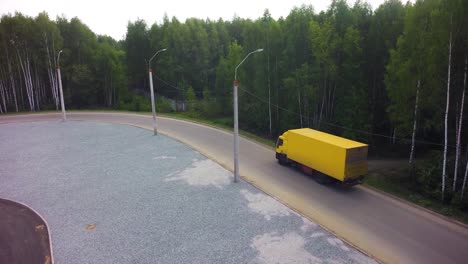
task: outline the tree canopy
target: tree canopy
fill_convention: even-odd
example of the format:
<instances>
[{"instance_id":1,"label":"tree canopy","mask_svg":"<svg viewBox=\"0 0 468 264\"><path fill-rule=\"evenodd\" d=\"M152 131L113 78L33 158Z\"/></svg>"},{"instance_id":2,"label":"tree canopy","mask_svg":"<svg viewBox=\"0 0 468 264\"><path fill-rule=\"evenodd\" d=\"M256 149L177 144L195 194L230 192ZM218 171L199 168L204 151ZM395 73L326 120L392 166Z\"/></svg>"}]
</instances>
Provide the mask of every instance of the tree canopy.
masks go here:
<instances>
[{"instance_id":1,"label":"tree canopy","mask_svg":"<svg viewBox=\"0 0 468 264\"><path fill-rule=\"evenodd\" d=\"M135 110L149 110L148 68L152 68L159 108L177 110L164 100L189 103L187 110L206 117L230 119L232 114L232 87L234 69L247 53L262 47L264 51L249 58L238 70L240 122L242 128L267 136L274 137L291 128L312 127L369 143L373 152L380 152L392 143L398 143L406 147L411 135L426 148L440 149L443 141L443 128L447 128L450 135L454 135L463 112L460 108L465 82L468 48L468 1L418 0L414 3L403 4L398 0L388 0L374 10L364 1L356 1L351 7L346 0L333 0L328 9L317 14L311 6L304 5L291 10L288 16L274 19L267 10L256 20L235 17L231 21L190 18L181 22L175 17L164 17L163 22L149 25L143 20L128 22L126 38L119 42L107 36L97 36L78 18L67 19L61 16L52 21L45 12L29 18L19 13L3 15L0 22L0 113L20 111L35 111L59 108L56 67L61 67L66 106L71 109L92 108L109 108ZM149 60L154 53L164 47L167 51L158 55L149 66ZM455 136L448 138L449 151L454 151ZM448 113L445 106L447 97L452 97ZM461 135L466 136L466 121L462 126ZM461 146L468 142L462 137ZM446 66L451 70L450 79ZM443 126L446 113L447 125ZM61 49L61 58L56 60Z\"/></svg>"}]
</instances>

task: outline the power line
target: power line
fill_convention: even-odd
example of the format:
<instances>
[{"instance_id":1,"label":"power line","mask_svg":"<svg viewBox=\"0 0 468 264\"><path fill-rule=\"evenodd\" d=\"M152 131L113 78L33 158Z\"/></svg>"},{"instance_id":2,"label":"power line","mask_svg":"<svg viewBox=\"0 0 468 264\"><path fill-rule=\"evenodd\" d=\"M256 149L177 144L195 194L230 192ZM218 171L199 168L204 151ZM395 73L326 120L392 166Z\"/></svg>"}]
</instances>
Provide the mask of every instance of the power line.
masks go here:
<instances>
[{"instance_id":1,"label":"power line","mask_svg":"<svg viewBox=\"0 0 468 264\"><path fill-rule=\"evenodd\" d=\"M171 84L159 77L155 75L154 76L154 77L168 86L168 87L179 90L180 91L186 92L186 89L180 88ZM195 91L193 92L196 94L202 95L204 93Z\"/></svg>"},{"instance_id":2,"label":"power line","mask_svg":"<svg viewBox=\"0 0 468 264\"><path fill-rule=\"evenodd\" d=\"M317 122L327 125L339 128L346 130L364 134L372 136L380 137L389 139L393 139L403 141L411 141L411 139L398 137L395 137L382 134L373 133L366 131L347 127L321 120ZM294 111L281 107L278 105L270 103L265 99L260 97L253 93L241 87L237 87L247 94L257 99L266 104L270 104L275 107L284 111L292 114L298 116L302 116L298 113ZM156 78L171 88L186 92L186 90L182 88L177 87L171 84L155 75L155 79ZM433 142L421 140L415 140L416 143L429 145L440 146L444 146L444 144ZM312 117L305 115L301 115L310 121L313 121ZM454 148L456 147L448 144L448 147ZM197 94L201 94L203 93L193 91Z\"/></svg>"},{"instance_id":3,"label":"power line","mask_svg":"<svg viewBox=\"0 0 468 264\"><path fill-rule=\"evenodd\" d=\"M333 123L320 120L319 119L319 123L322 123L326 125L332 126L346 130L352 131L369 135L373 136L399 140L404 141L411 141L411 139L406 138L394 137L386 135L368 132L367 131L351 128L339 125ZM237 87L240 89L247 94L248 94L253 97L266 104L270 104L269 103L267 100L262 98L251 92L242 88L243 87ZM444 146L444 144L434 142L419 140L415 140L416 143L429 145L440 146ZM294 111L281 107L280 106L275 104L271 104L273 106L286 112L299 116L301 116L300 114ZM310 117L305 115L301 115L305 118L309 120L314 120ZM448 144L449 147L454 148L456 147Z\"/></svg>"}]
</instances>

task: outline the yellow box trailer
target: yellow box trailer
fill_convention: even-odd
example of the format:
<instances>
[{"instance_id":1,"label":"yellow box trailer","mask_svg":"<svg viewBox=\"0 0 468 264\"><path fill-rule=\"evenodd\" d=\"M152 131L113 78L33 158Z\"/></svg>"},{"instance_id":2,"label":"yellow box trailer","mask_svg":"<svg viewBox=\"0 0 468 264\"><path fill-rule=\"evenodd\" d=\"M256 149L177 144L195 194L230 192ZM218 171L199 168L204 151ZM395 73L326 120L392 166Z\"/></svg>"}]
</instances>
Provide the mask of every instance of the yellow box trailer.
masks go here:
<instances>
[{"instance_id":1,"label":"yellow box trailer","mask_svg":"<svg viewBox=\"0 0 468 264\"><path fill-rule=\"evenodd\" d=\"M368 169L367 162L368 145L358 142L326 133L308 128L297 129L289 130L279 137L276 146L276 157L281 165L294 165L302 170L306 173L311 173L317 170L316 179L321 183L339 182L350 185L359 184Z\"/></svg>"}]
</instances>

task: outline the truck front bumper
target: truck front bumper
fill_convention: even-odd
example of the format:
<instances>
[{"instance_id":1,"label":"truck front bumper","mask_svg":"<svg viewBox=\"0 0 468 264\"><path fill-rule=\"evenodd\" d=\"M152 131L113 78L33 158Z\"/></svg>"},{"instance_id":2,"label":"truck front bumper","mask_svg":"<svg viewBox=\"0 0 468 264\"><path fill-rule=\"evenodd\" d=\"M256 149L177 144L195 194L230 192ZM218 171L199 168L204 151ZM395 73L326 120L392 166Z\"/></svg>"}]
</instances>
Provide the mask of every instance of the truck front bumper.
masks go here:
<instances>
[{"instance_id":1,"label":"truck front bumper","mask_svg":"<svg viewBox=\"0 0 468 264\"><path fill-rule=\"evenodd\" d=\"M365 176L359 176L359 177L352 179L344 179L346 180L341 183L344 185L349 186L353 186L359 184L361 184L364 177Z\"/></svg>"},{"instance_id":2,"label":"truck front bumper","mask_svg":"<svg viewBox=\"0 0 468 264\"><path fill-rule=\"evenodd\" d=\"M283 154L276 152L276 156L275 154L276 159L280 159Z\"/></svg>"}]
</instances>

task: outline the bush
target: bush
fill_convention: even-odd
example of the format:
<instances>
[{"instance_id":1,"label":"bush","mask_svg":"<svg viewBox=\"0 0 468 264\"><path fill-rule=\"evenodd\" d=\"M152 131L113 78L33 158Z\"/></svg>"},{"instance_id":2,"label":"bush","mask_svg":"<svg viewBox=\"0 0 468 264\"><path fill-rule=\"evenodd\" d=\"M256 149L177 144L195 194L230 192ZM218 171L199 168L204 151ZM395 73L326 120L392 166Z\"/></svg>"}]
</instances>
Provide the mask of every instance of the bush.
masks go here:
<instances>
[{"instance_id":1,"label":"bush","mask_svg":"<svg viewBox=\"0 0 468 264\"><path fill-rule=\"evenodd\" d=\"M222 117L224 118L220 118L214 119L214 122L221 125L229 127L232 127L233 125L233 118L231 117Z\"/></svg>"},{"instance_id":2,"label":"bush","mask_svg":"<svg viewBox=\"0 0 468 264\"><path fill-rule=\"evenodd\" d=\"M151 101L146 98L140 95L134 95L129 99L131 100L123 100L119 102L120 108L120 109L130 111L138 111L136 112L143 111L151 111Z\"/></svg>"},{"instance_id":3,"label":"bush","mask_svg":"<svg viewBox=\"0 0 468 264\"><path fill-rule=\"evenodd\" d=\"M429 197L436 200L440 200L442 195L441 188L441 181L443 161L443 155L442 151L431 150L425 159L417 163L415 168L416 180L415 186L419 192L425 196ZM454 156L447 156L446 175L444 203L449 204L454 196L455 195L451 192L452 188L454 160Z\"/></svg>"},{"instance_id":4,"label":"bush","mask_svg":"<svg viewBox=\"0 0 468 264\"><path fill-rule=\"evenodd\" d=\"M156 111L159 113L166 113L173 112L173 109L171 105L171 101L163 97L159 97L161 96L157 97L156 98Z\"/></svg>"},{"instance_id":5,"label":"bush","mask_svg":"<svg viewBox=\"0 0 468 264\"><path fill-rule=\"evenodd\" d=\"M221 112L220 105L215 101L211 99L204 99L201 103L201 115L204 117L209 118L213 118L219 116L220 112Z\"/></svg>"},{"instance_id":6,"label":"bush","mask_svg":"<svg viewBox=\"0 0 468 264\"><path fill-rule=\"evenodd\" d=\"M460 193L457 194L452 201L452 204L456 207L463 211L468 211L468 194L465 193L464 197L462 199Z\"/></svg>"}]
</instances>

